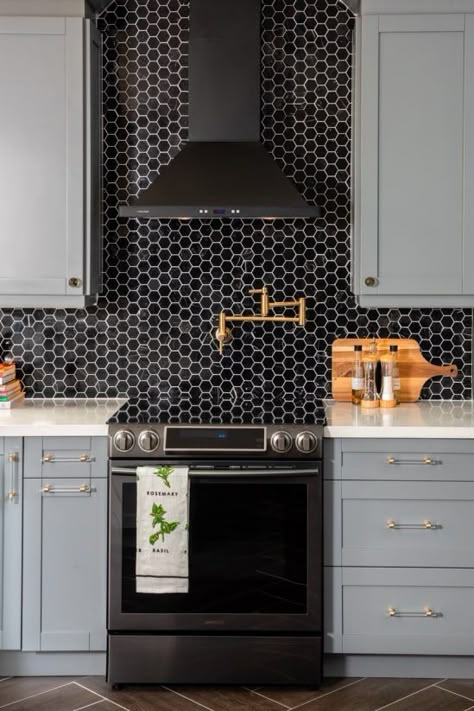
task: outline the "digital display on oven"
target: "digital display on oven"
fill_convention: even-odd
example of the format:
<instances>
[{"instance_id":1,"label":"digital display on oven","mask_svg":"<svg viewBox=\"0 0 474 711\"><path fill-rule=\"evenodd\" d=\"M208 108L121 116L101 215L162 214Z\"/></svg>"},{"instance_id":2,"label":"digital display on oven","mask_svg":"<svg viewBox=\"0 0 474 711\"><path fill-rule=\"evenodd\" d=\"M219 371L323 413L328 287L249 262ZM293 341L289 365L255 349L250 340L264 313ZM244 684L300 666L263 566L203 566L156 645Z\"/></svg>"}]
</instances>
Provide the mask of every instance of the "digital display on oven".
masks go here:
<instances>
[{"instance_id":1,"label":"digital display on oven","mask_svg":"<svg viewBox=\"0 0 474 711\"><path fill-rule=\"evenodd\" d=\"M237 428L221 427L217 428L211 427L193 427L167 426L165 430L165 451L233 451L266 452L266 432L265 427L247 427Z\"/></svg>"}]
</instances>

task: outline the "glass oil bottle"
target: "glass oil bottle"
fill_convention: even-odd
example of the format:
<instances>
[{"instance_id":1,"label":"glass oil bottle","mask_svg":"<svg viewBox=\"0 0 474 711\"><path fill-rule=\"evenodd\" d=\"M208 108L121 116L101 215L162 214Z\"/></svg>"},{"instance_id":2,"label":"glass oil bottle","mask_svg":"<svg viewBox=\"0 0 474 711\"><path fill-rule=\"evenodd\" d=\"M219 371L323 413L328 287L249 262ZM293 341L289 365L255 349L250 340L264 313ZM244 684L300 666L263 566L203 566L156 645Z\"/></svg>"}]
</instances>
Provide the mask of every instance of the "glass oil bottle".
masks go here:
<instances>
[{"instance_id":1,"label":"glass oil bottle","mask_svg":"<svg viewBox=\"0 0 474 711\"><path fill-rule=\"evenodd\" d=\"M354 353L352 365L352 403L356 405L360 404L364 389L364 370L362 360L362 345L354 345Z\"/></svg>"},{"instance_id":2,"label":"glass oil bottle","mask_svg":"<svg viewBox=\"0 0 474 711\"><path fill-rule=\"evenodd\" d=\"M376 384L376 377L378 358L375 353L369 353L363 358L364 376L364 391L360 403L362 408L379 408L379 397Z\"/></svg>"}]
</instances>

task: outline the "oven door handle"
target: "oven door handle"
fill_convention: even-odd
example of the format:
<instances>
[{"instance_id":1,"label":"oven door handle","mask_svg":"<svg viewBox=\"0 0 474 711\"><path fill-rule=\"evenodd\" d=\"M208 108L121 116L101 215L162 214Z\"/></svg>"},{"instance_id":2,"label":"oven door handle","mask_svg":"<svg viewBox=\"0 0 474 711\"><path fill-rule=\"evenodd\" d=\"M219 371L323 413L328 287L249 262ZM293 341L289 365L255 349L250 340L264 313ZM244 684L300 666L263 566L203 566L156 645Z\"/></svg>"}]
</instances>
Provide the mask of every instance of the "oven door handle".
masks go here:
<instances>
[{"instance_id":1,"label":"oven door handle","mask_svg":"<svg viewBox=\"0 0 474 711\"><path fill-rule=\"evenodd\" d=\"M298 477L309 475L317 476L321 471L317 468L309 468L287 469L279 468L257 469L216 469L192 468L189 469L189 477L199 477L197 476L230 478L235 477L266 477L270 478L291 476ZM118 467L111 467L111 475L121 475L136 476L136 469L132 468Z\"/></svg>"}]
</instances>

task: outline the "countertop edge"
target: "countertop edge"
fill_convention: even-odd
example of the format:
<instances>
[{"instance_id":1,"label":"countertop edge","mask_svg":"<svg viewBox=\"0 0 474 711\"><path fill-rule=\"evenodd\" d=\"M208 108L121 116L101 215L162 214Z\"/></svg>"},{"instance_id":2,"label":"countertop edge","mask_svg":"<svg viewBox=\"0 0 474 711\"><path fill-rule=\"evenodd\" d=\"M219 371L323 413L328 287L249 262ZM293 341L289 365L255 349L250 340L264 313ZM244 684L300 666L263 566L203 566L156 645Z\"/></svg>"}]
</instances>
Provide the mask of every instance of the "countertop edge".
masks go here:
<instances>
[{"instance_id":1,"label":"countertop edge","mask_svg":"<svg viewBox=\"0 0 474 711\"><path fill-rule=\"evenodd\" d=\"M108 435L108 427L105 423L101 425L62 424L36 425L38 424L8 425L2 425L0 421L0 438L5 437L56 437L67 436L72 437L77 436L100 437Z\"/></svg>"},{"instance_id":2,"label":"countertop edge","mask_svg":"<svg viewBox=\"0 0 474 711\"><path fill-rule=\"evenodd\" d=\"M324 435L325 439L347 438L405 439L474 439L474 427L442 427L434 425L430 426L409 426L411 427L391 426L384 427L370 426L328 425L324 427Z\"/></svg>"}]
</instances>

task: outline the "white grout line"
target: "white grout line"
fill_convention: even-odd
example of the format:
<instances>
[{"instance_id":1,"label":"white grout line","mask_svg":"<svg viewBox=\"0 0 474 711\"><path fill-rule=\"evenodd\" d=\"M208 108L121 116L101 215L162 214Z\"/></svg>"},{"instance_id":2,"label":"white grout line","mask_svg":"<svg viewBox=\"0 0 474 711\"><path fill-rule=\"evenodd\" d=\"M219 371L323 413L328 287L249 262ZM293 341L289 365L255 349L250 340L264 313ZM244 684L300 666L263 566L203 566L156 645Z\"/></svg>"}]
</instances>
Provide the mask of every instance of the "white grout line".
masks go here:
<instances>
[{"instance_id":1,"label":"white grout line","mask_svg":"<svg viewBox=\"0 0 474 711\"><path fill-rule=\"evenodd\" d=\"M294 709L299 709L312 702L333 694L337 692L355 685L367 679L365 678L361 678L337 688L319 695L304 702L295 706L291 707L291 711L294 711Z\"/></svg>"},{"instance_id":2,"label":"white grout line","mask_svg":"<svg viewBox=\"0 0 474 711\"><path fill-rule=\"evenodd\" d=\"M0 677L0 682L2 682L10 679L14 677L8 676L7 677L1 678Z\"/></svg>"},{"instance_id":3,"label":"white grout line","mask_svg":"<svg viewBox=\"0 0 474 711\"><path fill-rule=\"evenodd\" d=\"M162 684L162 688L166 689L166 690L183 698L207 710L208 711L217 711L214 709L209 708L211 707L206 706L198 701L181 693L176 691L170 687L164 686Z\"/></svg>"},{"instance_id":4,"label":"white grout line","mask_svg":"<svg viewBox=\"0 0 474 711\"><path fill-rule=\"evenodd\" d=\"M256 695L281 706L286 709L290 709L291 707L281 702L271 698L260 692L256 690L250 689L247 687L241 687L243 688L248 692Z\"/></svg>"},{"instance_id":5,"label":"white grout line","mask_svg":"<svg viewBox=\"0 0 474 711\"><path fill-rule=\"evenodd\" d=\"M389 707L394 706L398 703L414 696L432 687L436 687L439 682L439 680L418 690L404 696L396 700L386 704L376 709L375 711L382 711L382 709L391 708ZM446 678L440 681L446 681Z\"/></svg>"},{"instance_id":6,"label":"white grout line","mask_svg":"<svg viewBox=\"0 0 474 711\"><path fill-rule=\"evenodd\" d=\"M106 701L113 704L124 711L130 711L129 709L116 702L109 698L104 696L101 694L95 691L76 681L75 681L71 683L73 683L82 688L99 697L101 700Z\"/></svg>"},{"instance_id":7,"label":"white grout line","mask_svg":"<svg viewBox=\"0 0 474 711\"><path fill-rule=\"evenodd\" d=\"M50 688L44 691L34 694L28 696L20 699L16 699L16 700L0 706L0 709L6 708L13 705L41 695L43 695L67 686L75 682L68 682L58 686Z\"/></svg>"},{"instance_id":8,"label":"white grout line","mask_svg":"<svg viewBox=\"0 0 474 711\"><path fill-rule=\"evenodd\" d=\"M472 702L474 699L471 697L466 696L457 692L451 691L451 690L441 686L437 687L446 692L468 700ZM437 682L437 686L438 685L445 682L444 681L448 681L445 678L442 682Z\"/></svg>"},{"instance_id":9,"label":"white grout line","mask_svg":"<svg viewBox=\"0 0 474 711\"><path fill-rule=\"evenodd\" d=\"M104 703L104 699L101 699L99 700L74 709L74 711L83 711L83 709L87 709L93 706L97 706L100 704Z\"/></svg>"}]
</instances>

